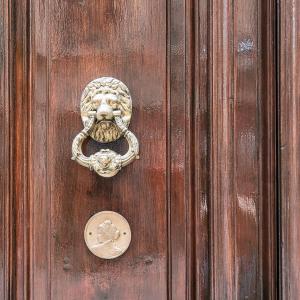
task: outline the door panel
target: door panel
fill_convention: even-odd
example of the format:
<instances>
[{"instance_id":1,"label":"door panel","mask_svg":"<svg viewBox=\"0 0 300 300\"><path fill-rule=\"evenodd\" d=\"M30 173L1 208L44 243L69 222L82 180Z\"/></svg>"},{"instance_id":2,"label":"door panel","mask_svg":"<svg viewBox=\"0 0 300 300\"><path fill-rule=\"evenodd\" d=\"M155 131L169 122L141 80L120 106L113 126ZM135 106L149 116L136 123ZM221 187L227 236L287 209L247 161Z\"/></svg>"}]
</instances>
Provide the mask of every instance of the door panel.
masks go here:
<instances>
[{"instance_id":1,"label":"door panel","mask_svg":"<svg viewBox=\"0 0 300 300\"><path fill-rule=\"evenodd\" d=\"M143 4L136 1L51 1L47 4L35 0L35 24L42 27L34 31L35 49L33 64L37 63L39 55L46 65L41 74L38 64L33 74L34 90L39 96L33 97L32 104L36 113L41 106L41 113L33 115L32 140L40 140L40 135L44 134L44 142L38 145L32 154L32 158L43 152L45 156L36 160L32 168L33 186L45 186L43 197L37 194L33 195L33 218L36 241L47 245L47 277L48 291L53 299L60 299L64 297L71 299L138 299L141 294L143 299L165 299L167 294L166 274L167 266L166 145L166 8L164 2ZM112 76L120 79L128 85L133 99L133 118L130 126L137 136L141 146L141 159L122 170L119 175L109 179L102 178L70 160L70 151L73 138L82 128L79 103L81 93L86 84L93 79L102 76ZM101 260L90 253L84 243L83 230L88 219L95 213L104 210L113 210L123 215L130 223L132 234L132 242L129 250L121 257L112 261ZM45 205L44 216L46 235L44 229L39 235L39 205ZM108 145L119 153L127 150L123 141ZM84 149L88 153L95 152L100 146L90 140ZM44 174L40 177L40 163L44 165ZM40 125L41 120L45 120L42 129ZM46 35L39 35L42 30ZM42 75L44 82L39 80ZM33 266L37 264L33 259ZM34 282L38 287L39 282Z\"/></svg>"},{"instance_id":2,"label":"door panel","mask_svg":"<svg viewBox=\"0 0 300 300\"><path fill-rule=\"evenodd\" d=\"M282 97L277 100L276 72L280 72L278 60L283 71L283 83L297 79L297 71L284 59L285 48L296 61L297 51L292 47L293 39L282 36L281 56L276 58L280 36L276 33L277 11L274 1L188 0L147 1L137 0L85 0L79 1L57 0L1 0L0 73L1 100L0 121L3 129L0 135L0 155L3 171L0 176L1 202L1 250L0 299L277 299L282 284L290 277L294 284L290 290L284 284L285 298L297 294L296 272L278 274L278 266L290 266L289 255L296 256L289 232L295 234L297 210L291 212L288 205L297 203L288 195L296 195L296 171L290 172L297 159L296 142L290 141L297 136L295 105L287 109L289 92L296 99L296 90L288 85L281 84ZM112 178L103 178L70 160L72 140L83 127L80 115L80 94L89 81L102 76L111 76L121 80L129 87L133 102L133 112L130 127L140 141L140 159L129 165ZM85 224L92 215L105 209L121 213L131 225L132 241L126 253L115 260L103 260L93 255L86 246L83 235ZM280 171L278 148L282 139L294 150L282 150L283 173L290 178L290 185L281 180L283 217L280 223L279 189ZM83 146L86 154L96 153L103 145L90 140ZM122 139L107 145L118 153L124 153L128 147ZM284 23L287 13L281 19L281 34L296 27L297 23ZM279 253L280 233L287 246Z\"/></svg>"}]
</instances>

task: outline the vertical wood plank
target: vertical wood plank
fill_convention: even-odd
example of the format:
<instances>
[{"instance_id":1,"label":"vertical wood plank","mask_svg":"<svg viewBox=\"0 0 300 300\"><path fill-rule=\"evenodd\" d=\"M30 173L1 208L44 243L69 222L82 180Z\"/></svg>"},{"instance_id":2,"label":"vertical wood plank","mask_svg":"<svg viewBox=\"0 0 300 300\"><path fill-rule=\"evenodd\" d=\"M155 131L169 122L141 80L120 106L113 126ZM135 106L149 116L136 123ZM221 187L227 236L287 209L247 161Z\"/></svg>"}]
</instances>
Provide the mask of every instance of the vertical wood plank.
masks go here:
<instances>
[{"instance_id":1,"label":"vertical wood plank","mask_svg":"<svg viewBox=\"0 0 300 300\"><path fill-rule=\"evenodd\" d=\"M209 126L209 109L210 105L209 100L209 39L210 35L209 14L209 0L202 0L200 1L193 1L190 18L192 22L191 38L193 42L190 47L193 48L191 64L193 75L190 86L192 98L191 108L192 136L190 146L190 150L192 154L192 171L193 175L191 185L193 196L193 213L191 214L194 220L194 230L190 234L194 244L194 277L190 284L194 286L194 299L209 299L210 270L209 259L209 219L208 215L209 187L210 178L209 173L209 143L210 139Z\"/></svg>"},{"instance_id":2,"label":"vertical wood plank","mask_svg":"<svg viewBox=\"0 0 300 300\"><path fill-rule=\"evenodd\" d=\"M187 207L189 199L186 193L186 181L188 174L186 171L186 156L185 145L187 137L186 126L186 112L188 100L186 98L186 67L185 63L186 51L186 21L185 17L186 5L186 1L182 0L170 0L168 3L168 31L169 35L168 46L168 95L168 163L169 171L167 193L168 193L169 209L169 291L168 299L187 299L188 288L187 283L188 274L187 267L188 260L187 255L187 224L188 220L187 213Z\"/></svg>"},{"instance_id":3,"label":"vertical wood plank","mask_svg":"<svg viewBox=\"0 0 300 300\"><path fill-rule=\"evenodd\" d=\"M6 0L1 2L1 63L1 84L0 88L1 94L1 106L2 138L1 143L3 147L1 163L3 163L1 185L1 191L3 195L3 204L1 208L3 229L3 257L5 261L1 269L4 275L4 285L1 291L3 299L26 299L30 296L28 287L29 283L29 242L28 238L29 228L27 221L29 220L27 200L28 166L28 116L29 82L30 62L29 35L27 35L30 26L29 17L29 7L27 1Z\"/></svg>"},{"instance_id":4,"label":"vertical wood plank","mask_svg":"<svg viewBox=\"0 0 300 300\"><path fill-rule=\"evenodd\" d=\"M31 18L31 68L32 90L30 102L30 144L29 151L30 170L29 174L30 180L29 192L31 216L30 218L31 262L31 284L30 289L32 299L51 299L51 279L50 275L51 269L51 242L53 235L50 229L51 195L49 188L48 168L50 163L48 154L49 144L49 128L51 121L49 118L49 78L50 59L49 55L50 47L50 21L49 0L38 0L31 2L30 14Z\"/></svg>"},{"instance_id":5,"label":"vertical wood plank","mask_svg":"<svg viewBox=\"0 0 300 300\"><path fill-rule=\"evenodd\" d=\"M261 189L262 197L261 210L260 215L261 219L260 236L261 266L262 278L261 282L262 286L262 296L266 299L278 299L279 284L278 279L279 264L278 261L278 245L279 241L278 222L278 217L280 212L278 202L278 176L279 172L278 161L278 120L277 116L278 106L276 98L277 94L276 76L278 69L276 57L277 53L276 44L277 39L276 28L276 5L273 0L261 1L260 25L261 35L260 39L261 49L261 55L260 59L261 67L261 114L260 118L262 127L261 134L261 155L262 161L261 165L262 169L261 174L262 178Z\"/></svg>"},{"instance_id":6,"label":"vertical wood plank","mask_svg":"<svg viewBox=\"0 0 300 300\"><path fill-rule=\"evenodd\" d=\"M34 75L35 82L42 73L42 81L37 84L32 102L35 111L40 111L41 115L37 114L32 116L35 126L41 125L33 129L34 138L44 141L32 148L32 160L39 151L43 152L33 166L34 186L38 185L39 189L32 189L32 197L36 199L34 224L36 241L41 249L47 248L47 252L35 257L36 262L42 263L42 259L48 255L48 275L46 263L40 264L43 284L48 280L47 298L56 299L63 297L74 299L91 299L95 298L128 299L165 299L167 294L166 273L167 263L166 150L166 37L165 2L118 1L89 1L83 2L48 1L48 3L40 2L35 7L36 30L41 30L43 34L35 33L37 53L35 57L36 71ZM82 127L79 111L80 94L86 83L94 78L107 75L119 78L127 84L132 94L134 111L130 127L138 137L141 145L141 159L123 170L115 177L108 179L102 178L70 160L70 146L74 137ZM85 246L82 236L84 226L90 216L100 210L114 210L125 216L131 225L132 233L132 242L127 252L118 259L111 261L104 261L92 255ZM110 145L118 152L124 151L126 145L121 142ZM90 153L99 149L99 145L90 141L86 146ZM42 232L48 232L45 237L38 233L38 223L44 217ZM39 206L43 211L42 215L37 214ZM38 277L33 283L38 287ZM48 136L40 136L46 131Z\"/></svg>"},{"instance_id":7,"label":"vertical wood plank","mask_svg":"<svg viewBox=\"0 0 300 300\"><path fill-rule=\"evenodd\" d=\"M211 163L210 217L211 233L211 296L216 299L257 299L264 298L273 299L276 292L276 277L274 272L276 264L276 221L276 200L275 196L276 188L275 172L276 154L276 141L274 61L274 8L270 1L240 1L222 0L211 2L211 78L211 143L210 147Z\"/></svg>"},{"instance_id":8,"label":"vertical wood plank","mask_svg":"<svg viewBox=\"0 0 300 300\"><path fill-rule=\"evenodd\" d=\"M235 200L233 188L233 112L232 107L234 99L234 92L232 83L234 79L233 74L233 2L230 0L210 1L210 26L211 30L210 35L210 95L211 99L210 108L210 172L211 176L210 191L210 213L211 241L210 250L211 272L211 295L212 299L232 299L237 298L237 292L235 272Z\"/></svg>"},{"instance_id":9,"label":"vertical wood plank","mask_svg":"<svg viewBox=\"0 0 300 300\"><path fill-rule=\"evenodd\" d=\"M30 239L29 241L30 207L28 202L29 184L28 170L29 133L30 123L28 117L29 114L30 84L30 10L29 1L25 0L20 1L10 1L11 21L13 25L13 29L11 33L12 45L10 51L12 64L13 62L10 80L10 94L12 105L10 108L11 120L10 124L11 128L10 152L12 179L12 196L11 194L13 220L11 224L12 238L11 236L12 265L13 274L12 281L12 298L21 299L30 299L30 257Z\"/></svg>"},{"instance_id":10,"label":"vertical wood plank","mask_svg":"<svg viewBox=\"0 0 300 300\"><path fill-rule=\"evenodd\" d=\"M0 268L0 298L6 300L12 299L12 279L13 277L11 249L12 233L11 231L12 213L11 189L10 148L11 137L10 132L10 121L13 117L9 113L11 105L10 90L11 61L9 52L11 48L10 35L12 28L9 1L3 0L0 3L0 122L1 126L0 141L0 166L1 170L0 179L0 189L1 193L0 202Z\"/></svg>"},{"instance_id":11,"label":"vertical wood plank","mask_svg":"<svg viewBox=\"0 0 300 300\"><path fill-rule=\"evenodd\" d=\"M299 229L300 211L300 203L299 199L300 191L300 178L299 174L300 158L300 52L300 5L299 1L291 0L280 1L280 37L279 41L280 47L279 57L280 61L280 74L279 78L280 98L280 139L281 173L280 181L281 197L281 286L282 289L281 294L282 299L298 299L300 296L300 257L299 253L300 245L300 233Z\"/></svg>"},{"instance_id":12,"label":"vertical wood plank","mask_svg":"<svg viewBox=\"0 0 300 300\"><path fill-rule=\"evenodd\" d=\"M207 144L208 140L208 96L207 92L208 76L207 68L208 60L208 8L207 1L200 2L191 0L179 1L169 1L168 17L169 31L169 55L168 59L169 77L168 97L169 101L169 152L168 152L170 172L168 192L170 207L169 224L170 228L169 235L169 299L190 299L207 298L209 294L208 228L208 178L206 170L208 162Z\"/></svg>"},{"instance_id":13,"label":"vertical wood plank","mask_svg":"<svg viewBox=\"0 0 300 300\"><path fill-rule=\"evenodd\" d=\"M232 126L233 150L232 156L233 170L233 192L234 208L232 217L235 221L235 243L231 246L235 248L235 273L236 299L257 299L262 297L262 281L261 258L263 254L260 247L261 238L260 232L264 230L261 217L263 196L261 189L263 184L262 171L262 120L261 75L261 33L260 29L261 15L260 1L256 0L245 1L234 1L233 28L234 57L233 62L234 67L233 98L233 122Z\"/></svg>"}]
</instances>

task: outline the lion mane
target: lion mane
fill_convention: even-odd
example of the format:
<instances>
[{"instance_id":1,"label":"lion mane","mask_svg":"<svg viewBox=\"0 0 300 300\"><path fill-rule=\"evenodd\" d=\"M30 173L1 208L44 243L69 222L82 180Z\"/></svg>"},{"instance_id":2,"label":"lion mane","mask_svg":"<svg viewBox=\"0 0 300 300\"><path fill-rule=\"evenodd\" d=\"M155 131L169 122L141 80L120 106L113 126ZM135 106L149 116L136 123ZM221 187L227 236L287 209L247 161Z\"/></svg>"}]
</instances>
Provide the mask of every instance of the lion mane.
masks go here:
<instances>
[{"instance_id":1,"label":"lion mane","mask_svg":"<svg viewBox=\"0 0 300 300\"><path fill-rule=\"evenodd\" d=\"M89 83L84 90L81 97L81 112L87 115L89 111L94 110L93 104L92 100L95 95L100 94L112 94L117 96L118 100L118 108L121 112L121 117L125 125L128 126L130 121L131 114L132 108L132 102L130 94L128 89L125 84L118 80L113 78L107 77L103 77L94 80ZM118 139L121 135L117 127L114 122L110 121L102 121L97 123L90 135L96 140L105 143L110 142Z\"/></svg>"}]
</instances>

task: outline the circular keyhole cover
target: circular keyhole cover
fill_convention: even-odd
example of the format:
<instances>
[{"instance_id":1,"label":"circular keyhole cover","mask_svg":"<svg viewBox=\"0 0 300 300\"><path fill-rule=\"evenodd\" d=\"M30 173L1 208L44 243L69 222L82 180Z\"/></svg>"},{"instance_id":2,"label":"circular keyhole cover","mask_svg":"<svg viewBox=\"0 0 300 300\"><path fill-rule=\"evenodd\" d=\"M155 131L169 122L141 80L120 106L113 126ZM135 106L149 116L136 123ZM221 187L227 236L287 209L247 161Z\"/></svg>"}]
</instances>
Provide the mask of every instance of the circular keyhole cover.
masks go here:
<instances>
[{"instance_id":1,"label":"circular keyhole cover","mask_svg":"<svg viewBox=\"0 0 300 300\"><path fill-rule=\"evenodd\" d=\"M85 227L84 236L85 242L88 248L92 253L98 257L105 259L111 259L116 258L123 254L128 248L130 244L131 240L131 232L129 224L125 218L121 215L115 212L111 211L101 211L92 216L88 221Z\"/></svg>"}]
</instances>

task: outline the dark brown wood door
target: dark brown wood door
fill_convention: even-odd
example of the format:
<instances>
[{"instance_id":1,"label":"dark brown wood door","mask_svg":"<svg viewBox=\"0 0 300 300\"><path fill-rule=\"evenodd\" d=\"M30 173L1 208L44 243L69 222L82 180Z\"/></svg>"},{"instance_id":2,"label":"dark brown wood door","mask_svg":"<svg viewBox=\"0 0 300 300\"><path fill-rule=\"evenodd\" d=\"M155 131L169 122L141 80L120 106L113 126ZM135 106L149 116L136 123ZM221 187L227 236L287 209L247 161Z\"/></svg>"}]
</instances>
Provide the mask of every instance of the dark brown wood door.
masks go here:
<instances>
[{"instance_id":1,"label":"dark brown wood door","mask_svg":"<svg viewBox=\"0 0 300 300\"><path fill-rule=\"evenodd\" d=\"M0 0L0 123L0 164L1 217L0 228L0 299L70 300L95 299L138 300L179 299L300 299L299 215L300 107L299 71L300 53L300 3L296 1L249 0L245 1L218 0ZM83 127L80 115L80 96L89 81L104 76L115 77L124 82L131 92L133 109L130 127L140 143L140 159L125 167L114 177L104 178L71 160L72 141ZM101 259L91 253L84 242L84 229L88 219L99 211L115 211L126 218L130 224L132 239L128 250L118 258L110 260ZM123 138L105 146L119 153L125 153L128 146ZM104 146L90 139L83 147L87 156Z\"/></svg>"}]
</instances>

